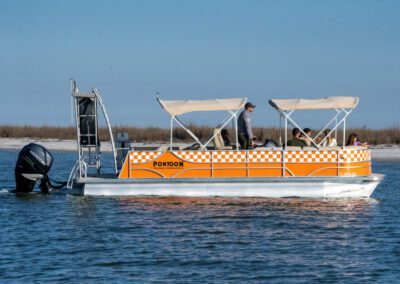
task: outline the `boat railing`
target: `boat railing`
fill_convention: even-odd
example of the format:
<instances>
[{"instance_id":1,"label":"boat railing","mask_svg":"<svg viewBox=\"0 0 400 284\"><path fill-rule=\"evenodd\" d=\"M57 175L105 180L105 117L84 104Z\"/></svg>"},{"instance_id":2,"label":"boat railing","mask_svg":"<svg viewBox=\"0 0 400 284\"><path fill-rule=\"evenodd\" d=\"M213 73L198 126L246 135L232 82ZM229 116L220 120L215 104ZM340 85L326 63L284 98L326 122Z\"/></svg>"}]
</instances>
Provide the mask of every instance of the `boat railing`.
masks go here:
<instances>
[{"instance_id":1,"label":"boat railing","mask_svg":"<svg viewBox=\"0 0 400 284\"><path fill-rule=\"evenodd\" d=\"M67 183L67 188L72 189L74 181L75 180L78 175L79 177L80 178L85 177L86 179L87 175L87 166L86 162L82 159L76 161L70 173Z\"/></svg>"}]
</instances>

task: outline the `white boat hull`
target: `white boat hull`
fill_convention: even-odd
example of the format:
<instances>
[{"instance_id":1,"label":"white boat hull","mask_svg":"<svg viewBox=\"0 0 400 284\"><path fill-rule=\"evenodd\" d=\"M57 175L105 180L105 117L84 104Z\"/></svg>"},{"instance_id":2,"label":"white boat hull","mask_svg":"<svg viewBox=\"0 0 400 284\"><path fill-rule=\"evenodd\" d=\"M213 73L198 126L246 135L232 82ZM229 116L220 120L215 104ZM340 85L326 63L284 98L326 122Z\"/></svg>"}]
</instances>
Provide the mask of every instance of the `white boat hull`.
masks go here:
<instances>
[{"instance_id":1,"label":"white boat hull","mask_svg":"<svg viewBox=\"0 0 400 284\"><path fill-rule=\"evenodd\" d=\"M120 195L143 196L177 196L200 197L218 196L227 197L296 197L319 198L361 198L370 197L375 188L384 177L378 174L374 174L366 177L346 177L324 178L288 178L234 179L176 179L172 180L148 179L131 179L89 178L79 179L75 181L73 186L68 191L69 194L83 195L101 195L105 196Z\"/></svg>"}]
</instances>

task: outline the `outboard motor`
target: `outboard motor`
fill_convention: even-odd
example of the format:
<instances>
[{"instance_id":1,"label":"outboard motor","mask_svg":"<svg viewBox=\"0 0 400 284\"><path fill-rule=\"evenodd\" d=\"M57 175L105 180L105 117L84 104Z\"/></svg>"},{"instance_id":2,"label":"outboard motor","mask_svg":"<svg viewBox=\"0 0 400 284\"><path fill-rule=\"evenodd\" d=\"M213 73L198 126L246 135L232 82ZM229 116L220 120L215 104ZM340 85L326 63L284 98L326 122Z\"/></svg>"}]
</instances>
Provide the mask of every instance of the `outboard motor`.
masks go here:
<instances>
[{"instance_id":1,"label":"outboard motor","mask_svg":"<svg viewBox=\"0 0 400 284\"><path fill-rule=\"evenodd\" d=\"M37 181L40 181L39 187L43 193L47 193L51 190L51 185L49 179L47 175L52 165L53 161L53 156L47 149L40 145L33 143L27 145L20 151L15 169L16 191L18 193L27 193L32 192Z\"/></svg>"}]
</instances>

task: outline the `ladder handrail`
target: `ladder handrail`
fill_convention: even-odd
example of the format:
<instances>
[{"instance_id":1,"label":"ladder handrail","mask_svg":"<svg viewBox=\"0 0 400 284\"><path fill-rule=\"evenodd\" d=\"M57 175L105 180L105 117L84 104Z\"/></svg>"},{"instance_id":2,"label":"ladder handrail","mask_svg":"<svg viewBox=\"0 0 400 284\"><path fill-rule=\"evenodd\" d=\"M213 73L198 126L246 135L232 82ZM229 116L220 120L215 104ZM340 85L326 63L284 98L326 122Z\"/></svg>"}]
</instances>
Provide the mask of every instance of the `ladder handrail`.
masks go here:
<instances>
[{"instance_id":1,"label":"ladder handrail","mask_svg":"<svg viewBox=\"0 0 400 284\"><path fill-rule=\"evenodd\" d=\"M75 81L71 79L71 93L74 102L77 138L78 158L79 161L88 157L89 161L89 165L91 165L92 157L91 151L94 147L95 154L94 152L95 157L93 157L96 161L96 168L99 173L99 171L101 166L100 155L101 154L98 134L98 104L99 104L103 113L109 133L110 137L113 155L114 163L115 174L118 175L117 163L117 159L116 148L113 134L110 121L104 104L101 96L99 92L96 87L92 88L91 92L87 93L81 93L78 89ZM79 105L78 100L80 98L89 98L94 100L94 110L95 114L85 115L87 114L80 115ZM94 117L95 121L95 126L94 133L81 134L80 131L81 126L80 123L80 117ZM92 144L91 139L88 139L88 145L81 145L81 137L94 137L95 145ZM84 170L84 176L86 174L87 167L82 168L81 163L79 163L80 175ZM88 156L84 155L84 148L88 150Z\"/></svg>"},{"instance_id":2,"label":"ladder handrail","mask_svg":"<svg viewBox=\"0 0 400 284\"><path fill-rule=\"evenodd\" d=\"M111 126L106 109L99 92L98 91L96 87L93 88L93 93L94 93L102 109L105 119L107 127L108 128L111 141L112 151L113 152L114 164L115 173L116 175L118 174L117 163L117 157L115 144L114 140Z\"/></svg>"}]
</instances>

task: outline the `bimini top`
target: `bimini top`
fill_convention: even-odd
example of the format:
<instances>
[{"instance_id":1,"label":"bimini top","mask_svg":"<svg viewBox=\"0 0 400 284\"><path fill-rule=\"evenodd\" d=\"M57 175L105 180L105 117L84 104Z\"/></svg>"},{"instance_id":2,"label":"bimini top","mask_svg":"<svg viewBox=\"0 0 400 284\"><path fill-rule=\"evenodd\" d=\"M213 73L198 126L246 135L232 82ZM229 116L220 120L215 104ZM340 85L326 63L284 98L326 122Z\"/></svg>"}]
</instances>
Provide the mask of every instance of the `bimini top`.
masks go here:
<instances>
[{"instance_id":1,"label":"bimini top","mask_svg":"<svg viewBox=\"0 0 400 284\"><path fill-rule=\"evenodd\" d=\"M341 108L354 109L357 105L359 101L359 97L324 97L326 98L314 99L277 99L269 100L270 105L276 109L285 111L286 110L296 110L319 109L334 109Z\"/></svg>"},{"instance_id":2,"label":"bimini top","mask_svg":"<svg viewBox=\"0 0 400 284\"><path fill-rule=\"evenodd\" d=\"M217 99L209 100L161 100L157 98L158 101L165 111L169 113L172 117L186 113L198 111L214 111L227 110L225 111L233 110L237 110L243 108L248 98L244 97L244 98Z\"/></svg>"}]
</instances>

